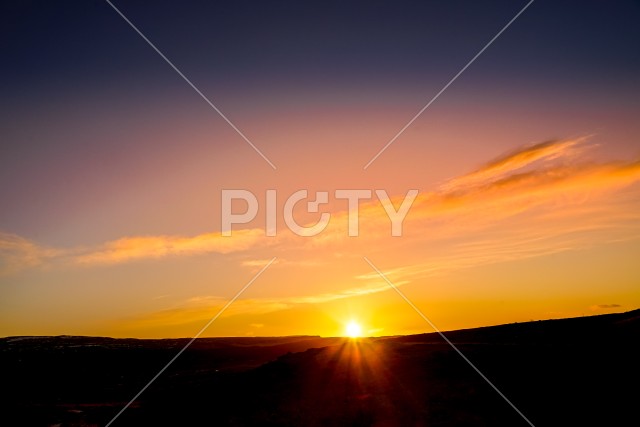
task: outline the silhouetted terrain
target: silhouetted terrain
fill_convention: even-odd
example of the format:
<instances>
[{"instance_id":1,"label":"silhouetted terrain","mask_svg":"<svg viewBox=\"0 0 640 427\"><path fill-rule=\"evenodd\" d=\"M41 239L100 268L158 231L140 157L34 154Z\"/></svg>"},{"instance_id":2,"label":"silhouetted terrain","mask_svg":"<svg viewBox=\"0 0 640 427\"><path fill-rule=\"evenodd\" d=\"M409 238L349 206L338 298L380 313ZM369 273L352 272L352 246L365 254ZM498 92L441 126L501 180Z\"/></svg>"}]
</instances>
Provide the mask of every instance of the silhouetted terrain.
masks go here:
<instances>
[{"instance_id":1,"label":"silhouetted terrain","mask_svg":"<svg viewBox=\"0 0 640 427\"><path fill-rule=\"evenodd\" d=\"M496 426L526 426L526 422L463 358L436 333L418 335L355 340L312 337L248 338L199 338L113 425L332 426ZM627 313L523 323L448 332L446 336L535 426L637 425L637 410L640 350L640 309ZM189 341L185 339L145 340L61 336L57 337L13 337L0 339L0 372L5 393L2 425L54 425L71 426L104 425Z\"/></svg>"}]
</instances>

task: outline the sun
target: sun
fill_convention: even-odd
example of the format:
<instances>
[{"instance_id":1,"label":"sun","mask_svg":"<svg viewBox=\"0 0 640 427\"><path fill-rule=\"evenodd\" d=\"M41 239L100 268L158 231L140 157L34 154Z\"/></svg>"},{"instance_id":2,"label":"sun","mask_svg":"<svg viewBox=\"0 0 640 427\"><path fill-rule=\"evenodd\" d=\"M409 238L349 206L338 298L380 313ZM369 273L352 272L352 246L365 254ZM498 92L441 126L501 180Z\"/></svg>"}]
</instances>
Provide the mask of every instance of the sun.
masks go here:
<instances>
[{"instance_id":1,"label":"sun","mask_svg":"<svg viewBox=\"0 0 640 427\"><path fill-rule=\"evenodd\" d=\"M360 325L356 322L355 321L351 321L346 325L345 330L345 332L348 337L354 338L361 337L362 335L362 329Z\"/></svg>"}]
</instances>

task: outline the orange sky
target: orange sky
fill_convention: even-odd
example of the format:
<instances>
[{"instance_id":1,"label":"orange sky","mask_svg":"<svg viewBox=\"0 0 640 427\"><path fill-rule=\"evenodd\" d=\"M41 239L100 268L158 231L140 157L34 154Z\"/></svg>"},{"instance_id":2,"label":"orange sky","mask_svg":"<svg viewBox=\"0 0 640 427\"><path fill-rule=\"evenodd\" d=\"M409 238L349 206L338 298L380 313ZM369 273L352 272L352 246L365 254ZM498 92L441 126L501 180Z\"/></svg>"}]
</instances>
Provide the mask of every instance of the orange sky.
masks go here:
<instances>
[{"instance_id":1,"label":"orange sky","mask_svg":"<svg viewBox=\"0 0 640 427\"><path fill-rule=\"evenodd\" d=\"M278 236L266 238L262 220L257 219L225 238L215 231L189 235L128 235L98 243L63 247L46 245L12 234L2 234L3 280L13 282L12 306L4 302L2 334L79 334L153 337L194 335L270 258L278 258L203 336L235 335L342 334L348 320L360 321L366 334L378 335L421 332L430 329L364 260L365 255L442 329L631 309L640 305L635 256L639 250L640 224L640 162L596 161L593 136L544 142L522 146L431 189L421 191L403 224L403 237L391 237L390 222L378 200L360 203L360 236L347 237L346 200L331 202L332 220L326 230L314 237L297 237L284 227L280 212ZM280 209L289 192L281 192ZM25 286L32 288L21 295Z\"/></svg>"},{"instance_id":2,"label":"orange sky","mask_svg":"<svg viewBox=\"0 0 640 427\"><path fill-rule=\"evenodd\" d=\"M535 2L454 81L450 80L524 7L516 2L498 1L489 4L471 2L384 2L373 5L354 2L195 3L183 6L174 2L128 3L121 10L277 166L275 170L105 2L8 2L1 11L3 38L0 80L0 335L97 335L145 337L191 337L271 259L275 261L202 335L233 336L305 334L342 335L347 322L358 321L367 336L431 331L429 325L365 262L365 256L442 330L512 322L630 310L640 307L640 120L639 5L635 2L582 2L579 8L560 2ZM286 229L281 212L287 197L299 189L333 192L338 189L384 189L397 203L410 188L420 190L398 237L390 237L390 222L376 198L360 205L360 237L347 237L347 201L331 199L323 209L332 214L328 229L313 237L299 237ZM221 237L221 191L242 188L256 193L261 208L255 220L236 229L232 237ZM278 190L278 236L265 237L265 190ZM363 168L448 82L452 83L368 169ZM300 204L295 213L298 222L316 222L318 214L303 212Z\"/></svg>"}]
</instances>

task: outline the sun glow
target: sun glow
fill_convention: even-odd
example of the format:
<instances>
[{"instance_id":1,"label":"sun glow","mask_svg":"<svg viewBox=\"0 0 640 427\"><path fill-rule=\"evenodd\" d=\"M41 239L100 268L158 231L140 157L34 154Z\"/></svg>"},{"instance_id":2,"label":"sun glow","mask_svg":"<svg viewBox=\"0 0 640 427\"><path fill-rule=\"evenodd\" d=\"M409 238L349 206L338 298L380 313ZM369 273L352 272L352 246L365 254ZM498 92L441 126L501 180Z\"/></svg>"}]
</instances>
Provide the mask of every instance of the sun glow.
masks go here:
<instances>
[{"instance_id":1,"label":"sun glow","mask_svg":"<svg viewBox=\"0 0 640 427\"><path fill-rule=\"evenodd\" d=\"M356 338L362 336L362 329L360 325L356 322L352 321L347 324L345 328L345 332L346 336L353 338Z\"/></svg>"}]
</instances>

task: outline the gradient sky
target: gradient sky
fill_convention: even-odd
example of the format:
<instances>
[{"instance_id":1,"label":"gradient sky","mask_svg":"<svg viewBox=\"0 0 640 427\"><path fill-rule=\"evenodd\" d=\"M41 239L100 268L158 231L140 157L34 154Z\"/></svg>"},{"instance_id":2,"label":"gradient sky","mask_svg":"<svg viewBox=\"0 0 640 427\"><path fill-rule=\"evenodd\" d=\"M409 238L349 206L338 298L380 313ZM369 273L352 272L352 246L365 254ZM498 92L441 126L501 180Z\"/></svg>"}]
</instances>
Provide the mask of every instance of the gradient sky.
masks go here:
<instances>
[{"instance_id":1,"label":"gradient sky","mask_svg":"<svg viewBox=\"0 0 640 427\"><path fill-rule=\"evenodd\" d=\"M527 3L511 1L395 2L113 2L278 168L274 171L105 1L3 1L0 14L0 335L99 335L149 337L192 336L274 256L278 259L203 335L212 336L316 334L340 335L348 321L356 319L370 336L431 331L430 327L363 261L365 255L442 330L640 308L640 30L640 2L536 1L366 170L362 167ZM403 237L390 237L389 221L376 200L361 205L361 236L346 237L346 201L331 201L332 222L325 232L310 239L288 233L280 215L278 237L264 237L264 212L229 238L220 237L220 191L235 188L252 190L262 202L266 189L277 189L280 213L285 199L296 190L384 189L397 200L414 187L421 192L406 218ZM299 220L315 221L317 216L297 212Z\"/></svg>"}]
</instances>

